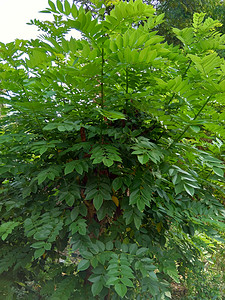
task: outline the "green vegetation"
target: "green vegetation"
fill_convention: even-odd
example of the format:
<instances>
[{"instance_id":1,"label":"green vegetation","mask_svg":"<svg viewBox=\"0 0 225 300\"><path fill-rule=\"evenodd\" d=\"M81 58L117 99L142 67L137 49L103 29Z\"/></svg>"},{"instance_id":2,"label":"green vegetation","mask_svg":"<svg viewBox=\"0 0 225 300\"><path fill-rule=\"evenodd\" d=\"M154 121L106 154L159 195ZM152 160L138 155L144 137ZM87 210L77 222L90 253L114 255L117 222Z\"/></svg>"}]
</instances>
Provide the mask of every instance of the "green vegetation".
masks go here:
<instances>
[{"instance_id":1,"label":"green vegetation","mask_svg":"<svg viewBox=\"0 0 225 300\"><path fill-rule=\"evenodd\" d=\"M157 0L144 0L143 2L147 4L152 5L156 8L156 14L164 14L164 22L156 26L157 29L160 35L162 35L169 44L173 43L181 45L181 44L174 34L172 29L175 27L181 29L192 25L193 13L205 13L206 17L210 17L214 19L218 19L222 23L222 27L220 29L221 32L225 33L225 5L224 1L218 0ZM96 0L91 1L89 0L74 0L73 2L83 6L86 11L91 11L94 15L98 10L93 3L97 3L100 1ZM119 0L110 1L106 0L102 1L107 5L106 11L107 15L110 11ZM128 0L122 0L128 2Z\"/></svg>"},{"instance_id":2,"label":"green vegetation","mask_svg":"<svg viewBox=\"0 0 225 300\"><path fill-rule=\"evenodd\" d=\"M202 13L194 14L192 27L172 30L183 46L168 45L156 30L163 21L163 15L156 15L153 7L140 1L116 3L108 15L101 2L94 6L95 18L82 7L78 8L66 0L63 4L58 0L54 3L49 0L49 8L45 11L54 15L54 22L33 21L43 32L39 39L30 41L20 40L7 44L0 43L0 81L1 121L0 149L1 153L0 176L1 183L0 196L1 221L0 230L0 290L6 299L102 299L166 299L171 299L171 285L184 285L186 299L222 299L224 292L222 264L224 260L224 138L225 61L217 54L225 48L225 36L216 31L221 24ZM80 30L83 39L77 40L69 35L72 29Z\"/></svg>"},{"instance_id":3,"label":"green vegetation","mask_svg":"<svg viewBox=\"0 0 225 300\"><path fill-rule=\"evenodd\" d=\"M222 23L224 23L224 19L225 5L223 1L219 0L194 0L196 1L188 0L159 0L156 5L157 13L165 13L165 22L159 26L159 33L163 35L169 43L173 43L177 44L178 42L176 38L173 33L172 28L175 27L181 29L191 25L194 12L195 13L202 13L202 12L206 13L206 16L212 18L217 19ZM225 28L223 24L219 31L225 32Z\"/></svg>"}]
</instances>

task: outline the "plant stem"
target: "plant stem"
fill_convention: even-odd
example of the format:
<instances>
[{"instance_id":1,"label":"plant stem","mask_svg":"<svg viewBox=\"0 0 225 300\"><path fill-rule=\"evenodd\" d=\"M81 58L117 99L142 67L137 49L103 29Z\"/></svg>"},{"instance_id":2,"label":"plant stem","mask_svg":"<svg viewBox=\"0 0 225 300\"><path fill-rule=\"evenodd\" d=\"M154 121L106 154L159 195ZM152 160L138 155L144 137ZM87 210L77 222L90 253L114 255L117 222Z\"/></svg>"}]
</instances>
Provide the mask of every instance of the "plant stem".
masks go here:
<instances>
[{"instance_id":1,"label":"plant stem","mask_svg":"<svg viewBox=\"0 0 225 300\"><path fill-rule=\"evenodd\" d=\"M103 110L104 104L104 50L102 47L102 53L101 58L102 56L101 71L101 107Z\"/></svg>"},{"instance_id":2,"label":"plant stem","mask_svg":"<svg viewBox=\"0 0 225 300\"><path fill-rule=\"evenodd\" d=\"M187 125L181 134L173 141L169 147L169 148L182 138L183 134L184 135L191 125L189 125L191 124ZM193 120L193 121L197 119L200 114L205 107L212 97L212 95L208 97L208 98L198 112L195 116Z\"/></svg>"},{"instance_id":3,"label":"plant stem","mask_svg":"<svg viewBox=\"0 0 225 300\"><path fill-rule=\"evenodd\" d=\"M105 108L104 107L104 49L102 48L101 56L102 60L101 65L101 109ZM103 126L103 122L104 118L105 117L101 116L100 127L100 143L103 143L102 136Z\"/></svg>"},{"instance_id":4,"label":"plant stem","mask_svg":"<svg viewBox=\"0 0 225 300\"><path fill-rule=\"evenodd\" d=\"M128 68L126 68L126 112L128 108L128 97L127 97L129 86L129 80L128 82L129 77L127 76L129 76L128 72Z\"/></svg>"}]
</instances>

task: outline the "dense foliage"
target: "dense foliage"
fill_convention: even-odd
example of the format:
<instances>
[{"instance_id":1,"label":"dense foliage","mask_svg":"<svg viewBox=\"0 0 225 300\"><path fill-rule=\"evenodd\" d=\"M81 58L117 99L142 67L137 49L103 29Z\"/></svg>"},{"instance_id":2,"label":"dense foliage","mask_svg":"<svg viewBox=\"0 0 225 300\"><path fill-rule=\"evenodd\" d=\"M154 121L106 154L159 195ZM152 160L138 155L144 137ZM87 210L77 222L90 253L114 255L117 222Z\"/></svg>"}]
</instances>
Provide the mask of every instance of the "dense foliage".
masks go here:
<instances>
[{"instance_id":1,"label":"dense foliage","mask_svg":"<svg viewBox=\"0 0 225 300\"><path fill-rule=\"evenodd\" d=\"M105 15L104 6L98 5L99 17L95 18L81 6L79 9L66 0L63 4L58 0L55 4L50 1L47 11L54 16L54 22L33 21L44 32L39 39L30 41L20 40L7 44L0 43L1 134L0 139L1 162L0 169L1 186L0 195L1 220L0 231L0 262L1 282L5 294L16 299L92 299L171 299L170 284L201 273L206 253L211 255L216 247L224 244L224 168L223 157L225 133L224 124L225 64L224 59L218 56L217 51L224 49L225 37L215 30L220 24L210 18L204 19L204 14L195 14L192 27L173 31L184 46L179 48L168 45L155 29L164 20L162 15L156 16L153 7L145 4L141 1L117 3L109 15ZM80 41L70 36L70 29L79 30L83 37ZM199 295L198 299L205 299L205 294Z\"/></svg>"},{"instance_id":2,"label":"dense foliage","mask_svg":"<svg viewBox=\"0 0 225 300\"><path fill-rule=\"evenodd\" d=\"M172 29L175 27L181 29L186 27L191 26L194 13L205 13L207 17L210 17L214 19L218 19L222 23L222 27L220 29L221 32L225 33L225 5L224 1L218 0L156 0L144 0L143 2L149 5L153 5L155 7L157 15L164 14L164 22L156 26L157 29L160 35L164 36L165 40L170 44L172 43L177 44L181 44L174 34ZM92 3L99 3L99 0L74 0L74 2L84 7L86 11L91 11L93 15L98 13L97 7ZM110 11L119 0L114 0L112 1L106 0L103 1L106 6L106 13L109 13ZM128 2L128 0L122 0Z\"/></svg>"},{"instance_id":3,"label":"dense foliage","mask_svg":"<svg viewBox=\"0 0 225 300\"><path fill-rule=\"evenodd\" d=\"M165 22L159 26L159 30L160 34L164 35L166 39L169 43L173 43L177 44L177 40L173 33L172 28L175 27L182 29L188 26L191 26L192 19L194 13L199 13L203 12L207 14L205 16L217 19L224 24L224 17L225 5L223 1L217 0L194 0L196 1L188 0L160 0L156 1L156 5L157 13L165 13ZM224 25L221 28L223 33L225 32Z\"/></svg>"}]
</instances>

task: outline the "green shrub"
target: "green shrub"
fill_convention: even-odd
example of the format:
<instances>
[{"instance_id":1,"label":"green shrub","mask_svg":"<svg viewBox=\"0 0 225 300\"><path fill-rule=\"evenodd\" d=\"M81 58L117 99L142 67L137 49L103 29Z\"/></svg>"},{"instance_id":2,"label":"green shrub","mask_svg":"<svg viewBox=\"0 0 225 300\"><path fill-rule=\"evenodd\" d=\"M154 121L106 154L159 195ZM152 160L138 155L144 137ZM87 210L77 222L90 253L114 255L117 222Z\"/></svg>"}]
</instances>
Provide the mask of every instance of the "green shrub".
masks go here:
<instances>
[{"instance_id":1,"label":"green shrub","mask_svg":"<svg viewBox=\"0 0 225 300\"><path fill-rule=\"evenodd\" d=\"M0 274L9 277L15 294L24 293L24 298L61 299L171 299L170 285L171 281L178 283L188 268L190 275L206 250L210 252L216 241L224 242L224 164L223 160L224 120L225 68L224 59L217 56L217 51L224 48L225 36L216 32L218 22L209 18L204 21L204 14L195 14L192 27L174 31L183 44L182 48L170 46L157 33L156 28L163 20L163 15L156 16L153 8L139 1L117 3L108 16L103 4L99 2L95 7L98 15L94 17L82 8L57 0L55 5L51 0L47 12L53 14L54 22L32 21L45 32L38 39L29 41L19 40L5 45L0 43L1 134L0 139L1 162L0 167L1 188L0 193L1 223L0 228ZM68 35L72 29L80 30L83 39L77 40ZM68 252L77 256L68 260Z\"/></svg>"}]
</instances>

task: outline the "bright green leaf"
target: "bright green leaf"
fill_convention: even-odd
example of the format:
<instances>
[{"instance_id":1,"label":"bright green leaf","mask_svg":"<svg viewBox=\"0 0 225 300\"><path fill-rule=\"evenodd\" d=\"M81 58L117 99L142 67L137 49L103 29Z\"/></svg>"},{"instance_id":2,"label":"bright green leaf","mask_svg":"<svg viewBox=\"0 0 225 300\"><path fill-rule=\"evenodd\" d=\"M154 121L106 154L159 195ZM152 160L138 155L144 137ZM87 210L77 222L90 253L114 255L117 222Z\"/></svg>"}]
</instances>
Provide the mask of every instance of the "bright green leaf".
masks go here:
<instances>
[{"instance_id":1,"label":"bright green leaf","mask_svg":"<svg viewBox=\"0 0 225 300\"><path fill-rule=\"evenodd\" d=\"M58 10L62 13L63 13L63 6L61 1L59 0L56 1L56 2Z\"/></svg>"},{"instance_id":2,"label":"bright green leaf","mask_svg":"<svg viewBox=\"0 0 225 300\"><path fill-rule=\"evenodd\" d=\"M194 188L188 185L185 185L184 183L184 187L186 191L189 195L193 196L195 192Z\"/></svg>"},{"instance_id":3,"label":"bright green leaf","mask_svg":"<svg viewBox=\"0 0 225 300\"><path fill-rule=\"evenodd\" d=\"M215 174L221 177L224 177L224 172L221 168L213 167L213 170Z\"/></svg>"},{"instance_id":4,"label":"bright green leaf","mask_svg":"<svg viewBox=\"0 0 225 300\"><path fill-rule=\"evenodd\" d=\"M138 155L138 159L141 164L146 164L149 160L149 158L147 154L142 154L144 155Z\"/></svg>"}]
</instances>

